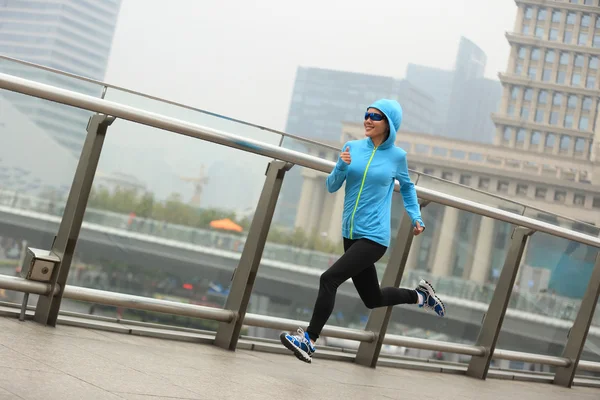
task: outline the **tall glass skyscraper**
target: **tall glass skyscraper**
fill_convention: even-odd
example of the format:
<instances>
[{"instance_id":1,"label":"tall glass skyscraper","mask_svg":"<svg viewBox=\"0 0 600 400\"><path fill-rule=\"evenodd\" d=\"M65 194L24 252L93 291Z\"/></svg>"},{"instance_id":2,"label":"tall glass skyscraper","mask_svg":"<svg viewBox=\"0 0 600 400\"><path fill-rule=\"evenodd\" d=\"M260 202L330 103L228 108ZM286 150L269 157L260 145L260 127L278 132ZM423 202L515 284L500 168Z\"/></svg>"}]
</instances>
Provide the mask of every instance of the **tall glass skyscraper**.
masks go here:
<instances>
[{"instance_id":1,"label":"tall glass skyscraper","mask_svg":"<svg viewBox=\"0 0 600 400\"><path fill-rule=\"evenodd\" d=\"M98 80L103 80L105 73L121 4L121 0L0 0L0 54L35 63ZM88 113L49 102L9 93L1 93L19 110L60 144L78 154L83 144ZM94 85L49 73L12 62L5 61L0 64L0 70L3 72L99 97L101 90L98 85Z\"/></svg>"}]
</instances>

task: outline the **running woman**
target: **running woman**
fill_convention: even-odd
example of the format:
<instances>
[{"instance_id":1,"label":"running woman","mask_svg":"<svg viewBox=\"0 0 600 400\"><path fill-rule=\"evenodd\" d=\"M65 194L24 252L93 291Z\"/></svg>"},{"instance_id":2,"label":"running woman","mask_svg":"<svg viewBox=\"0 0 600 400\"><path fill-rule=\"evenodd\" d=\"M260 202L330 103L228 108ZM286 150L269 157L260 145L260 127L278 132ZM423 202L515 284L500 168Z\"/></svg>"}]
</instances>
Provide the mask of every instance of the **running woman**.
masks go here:
<instances>
[{"instance_id":1,"label":"running woman","mask_svg":"<svg viewBox=\"0 0 600 400\"><path fill-rule=\"evenodd\" d=\"M319 290L311 320L306 332L301 328L294 334L284 332L280 336L281 343L294 353L298 359L310 363L315 352L315 344L326 322L333 311L337 289L342 283L351 278L365 306L370 309L401 304L413 304L432 310L443 318L446 307L436 295L433 286L423 279L415 290L391 287L380 288L375 265L387 250L390 240L391 203L395 180L399 181L405 209L412 221L414 235L420 235L425 228L421 215L415 188L409 177L406 152L395 145L396 135L402 120L402 109L399 102L383 99L377 101L368 108L364 117L365 138L345 143L336 165L326 180L327 189L330 193L337 192L346 181L342 228L342 235L345 252L332 266L321 275Z\"/></svg>"}]
</instances>

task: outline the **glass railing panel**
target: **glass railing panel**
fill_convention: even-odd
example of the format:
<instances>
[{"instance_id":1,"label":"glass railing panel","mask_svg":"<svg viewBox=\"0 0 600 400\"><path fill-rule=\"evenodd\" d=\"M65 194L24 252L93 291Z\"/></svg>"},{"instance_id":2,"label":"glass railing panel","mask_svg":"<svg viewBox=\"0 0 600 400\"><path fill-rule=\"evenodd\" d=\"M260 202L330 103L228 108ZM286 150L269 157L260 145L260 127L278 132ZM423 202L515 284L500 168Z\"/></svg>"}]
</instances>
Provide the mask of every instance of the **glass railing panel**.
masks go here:
<instances>
[{"instance_id":1,"label":"glass railing panel","mask_svg":"<svg viewBox=\"0 0 600 400\"><path fill-rule=\"evenodd\" d=\"M0 265L1 273L11 275L19 275L24 246L49 249L58 230L58 226L73 179L82 145L86 135L86 127L91 114L71 107L2 90L0 96L0 134L1 138L0 153L0 206L2 215L0 219ZM0 297L2 301L21 302L22 293L2 291ZM33 306L36 302L38 297L32 295L29 301ZM6 62L1 62L2 68L6 67Z\"/></svg>"},{"instance_id":2,"label":"glass railing panel","mask_svg":"<svg viewBox=\"0 0 600 400\"><path fill-rule=\"evenodd\" d=\"M509 224L437 204L431 203L423 209L422 214L427 228L423 234L414 238L402 282L400 287L415 288L422 278L428 280L433 286L446 307L446 316L442 318L411 305L394 308L387 333L467 344L475 344L481 325L483 315L489 304L508 249L512 228ZM399 348L394 350L396 354L449 361L464 362L468 361L469 357L454 354L412 349Z\"/></svg>"},{"instance_id":3,"label":"glass railing panel","mask_svg":"<svg viewBox=\"0 0 600 400\"><path fill-rule=\"evenodd\" d=\"M109 128L85 216L84 224L69 279L70 284L155 298L223 308L228 292L233 270L239 261L249 226L261 192L269 159L200 140L117 119ZM87 304L85 312L213 330L218 324L208 321ZM147 99L142 99L139 105L130 105L143 108Z\"/></svg>"},{"instance_id":4,"label":"glass railing panel","mask_svg":"<svg viewBox=\"0 0 600 400\"><path fill-rule=\"evenodd\" d=\"M503 349L555 356L562 355L569 331L575 319L593 269L598 249L576 242L537 232L529 239L518 273L508 307L507 314L501 329L497 347ZM545 371L553 371L550 367L526 363L504 362L496 362L501 366L528 370ZM598 320L594 319L590 332L590 346L600 337Z\"/></svg>"}]
</instances>

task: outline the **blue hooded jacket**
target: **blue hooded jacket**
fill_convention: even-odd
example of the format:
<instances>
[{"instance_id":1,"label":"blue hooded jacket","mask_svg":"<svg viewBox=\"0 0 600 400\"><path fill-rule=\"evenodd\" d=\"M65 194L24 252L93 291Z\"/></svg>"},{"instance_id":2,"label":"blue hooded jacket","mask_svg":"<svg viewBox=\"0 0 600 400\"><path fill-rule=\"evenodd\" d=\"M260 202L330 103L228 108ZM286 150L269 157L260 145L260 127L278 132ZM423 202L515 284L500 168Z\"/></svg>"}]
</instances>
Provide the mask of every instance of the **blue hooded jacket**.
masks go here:
<instances>
[{"instance_id":1,"label":"blue hooded jacket","mask_svg":"<svg viewBox=\"0 0 600 400\"><path fill-rule=\"evenodd\" d=\"M372 104L369 108L374 108L383 113L389 122L390 131L389 138L376 148L371 138L351 141L344 144L342 151L349 147L352 163L346 164L340 157L335 167L326 180L327 190L332 193L340 189L345 180L346 181L344 206L342 222L342 234L344 238L353 239L366 238L389 248L391 232L391 203L395 180L399 181L405 208L415 227L417 221L424 227L414 186L409 177L406 153L403 149L395 146L396 135L402 120L402 109L399 103L393 100L381 99Z\"/></svg>"}]
</instances>

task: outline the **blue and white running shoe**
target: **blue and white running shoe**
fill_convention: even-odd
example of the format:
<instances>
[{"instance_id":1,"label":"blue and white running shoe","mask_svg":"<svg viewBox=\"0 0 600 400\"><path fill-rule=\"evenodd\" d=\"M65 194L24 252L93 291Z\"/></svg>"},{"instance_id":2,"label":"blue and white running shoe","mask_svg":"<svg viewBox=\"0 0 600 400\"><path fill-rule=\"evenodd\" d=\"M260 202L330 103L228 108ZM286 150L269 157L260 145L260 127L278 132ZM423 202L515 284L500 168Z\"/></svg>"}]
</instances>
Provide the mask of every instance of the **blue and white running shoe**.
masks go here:
<instances>
[{"instance_id":1,"label":"blue and white running shoe","mask_svg":"<svg viewBox=\"0 0 600 400\"><path fill-rule=\"evenodd\" d=\"M427 310L432 309L438 316L442 317L445 316L446 311L445 306L443 303L435 293L433 286L427 281L422 279L418 286L415 290L423 296L424 302L419 304L419 307L423 307Z\"/></svg>"},{"instance_id":2,"label":"blue and white running shoe","mask_svg":"<svg viewBox=\"0 0 600 400\"><path fill-rule=\"evenodd\" d=\"M298 328L297 334L293 335L291 333L281 332L280 337L281 343L287 348L293 352L297 358L304 362L311 363L312 360L311 355L316 351L314 347L311 343L308 333L304 332L302 328Z\"/></svg>"}]
</instances>

